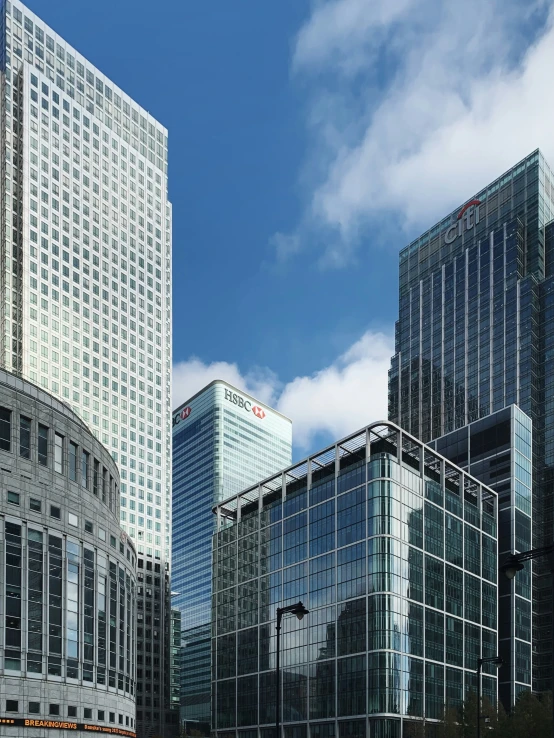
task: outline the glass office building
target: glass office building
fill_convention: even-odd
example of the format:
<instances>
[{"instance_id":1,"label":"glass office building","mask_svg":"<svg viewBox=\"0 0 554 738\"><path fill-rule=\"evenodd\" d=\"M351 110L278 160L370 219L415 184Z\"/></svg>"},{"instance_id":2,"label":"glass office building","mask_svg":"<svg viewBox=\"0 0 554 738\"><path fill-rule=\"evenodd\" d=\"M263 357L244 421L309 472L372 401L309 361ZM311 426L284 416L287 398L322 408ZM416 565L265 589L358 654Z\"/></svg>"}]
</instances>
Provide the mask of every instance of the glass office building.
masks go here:
<instances>
[{"instance_id":1,"label":"glass office building","mask_svg":"<svg viewBox=\"0 0 554 738\"><path fill-rule=\"evenodd\" d=\"M210 633L212 578L212 537L214 529L213 505L291 463L292 445L292 427L289 419L223 381L218 380L211 383L181 406L173 415L173 572L172 587L174 591L173 606L180 610L183 648L181 655L181 715L187 725L206 730L210 723Z\"/></svg>"},{"instance_id":2,"label":"glass office building","mask_svg":"<svg viewBox=\"0 0 554 738\"><path fill-rule=\"evenodd\" d=\"M554 240L551 222L554 215L554 175L539 150L535 151L423 234L400 253L399 318L396 325L396 353L392 360L389 383L389 418L426 442L516 403L533 422L532 456L534 485L531 500L533 528L519 531L518 549L525 550L551 543L554 529L554 413L554 365L551 359L554 343ZM539 691L551 689L551 580L548 561L533 561L533 688Z\"/></svg>"},{"instance_id":3,"label":"glass office building","mask_svg":"<svg viewBox=\"0 0 554 738\"><path fill-rule=\"evenodd\" d=\"M430 446L493 489L497 493L499 512L498 554L500 562L514 551L525 550L532 525L531 493L532 485L532 422L515 404L506 408L429 443ZM501 576L498 584L499 596L498 654L504 661L498 672L499 697L508 709L516 700L520 692L531 688L532 653L531 634L531 570L529 562L513 581Z\"/></svg>"},{"instance_id":4,"label":"glass office building","mask_svg":"<svg viewBox=\"0 0 554 738\"><path fill-rule=\"evenodd\" d=\"M497 655L497 498L494 492L392 423L378 422L216 506L217 531L214 537L214 586L212 632L213 674L213 726L220 737L275 738L275 609L301 600L310 612L301 622L285 617L281 642L281 704L285 738L366 738L400 738L426 721L441 719L445 706L459 706L468 691L476 688L476 659ZM482 690L493 701L497 694L497 675L486 666Z\"/></svg>"},{"instance_id":5,"label":"glass office building","mask_svg":"<svg viewBox=\"0 0 554 738\"><path fill-rule=\"evenodd\" d=\"M0 132L1 205L0 274L0 365L60 397L83 419L116 460L121 474L121 525L137 546L139 568L137 666L137 732L162 733L169 689L166 653L170 623L169 584L171 505L171 209L167 192L167 130L18 0L0 0L0 65L3 81Z\"/></svg>"}]
</instances>

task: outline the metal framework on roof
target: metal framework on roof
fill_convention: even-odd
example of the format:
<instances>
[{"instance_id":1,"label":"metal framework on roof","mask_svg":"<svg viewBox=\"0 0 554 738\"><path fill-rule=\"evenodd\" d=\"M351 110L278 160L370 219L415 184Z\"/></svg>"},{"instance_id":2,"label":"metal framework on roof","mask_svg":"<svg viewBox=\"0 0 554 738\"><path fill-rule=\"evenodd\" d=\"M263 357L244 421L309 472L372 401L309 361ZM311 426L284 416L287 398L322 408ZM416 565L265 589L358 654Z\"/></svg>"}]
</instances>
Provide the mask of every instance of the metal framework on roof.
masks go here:
<instances>
[{"instance_id":1,"label":"metal framework on roof","mask_svg":"<svg viewBox=\"0 0 554 738\"><path fill-rule=\"evenodd\" d=\"M249 512L263 509L264 505L311 486L321 479L330 479L352 466L369 461L372 447L376 448L374 453L389 452L422 476L425 469L437 476L441 475L449 488L478 504L480 498L482 502L496 500L496 493L478 480L450 462L440 454L392 422L378 421L293 465L229 498L214 506L213 511L221 519L234 522L241 518L241 509L248 507ZM401 459L398 451L401 447Z\"/></svg>"}]
</instances>

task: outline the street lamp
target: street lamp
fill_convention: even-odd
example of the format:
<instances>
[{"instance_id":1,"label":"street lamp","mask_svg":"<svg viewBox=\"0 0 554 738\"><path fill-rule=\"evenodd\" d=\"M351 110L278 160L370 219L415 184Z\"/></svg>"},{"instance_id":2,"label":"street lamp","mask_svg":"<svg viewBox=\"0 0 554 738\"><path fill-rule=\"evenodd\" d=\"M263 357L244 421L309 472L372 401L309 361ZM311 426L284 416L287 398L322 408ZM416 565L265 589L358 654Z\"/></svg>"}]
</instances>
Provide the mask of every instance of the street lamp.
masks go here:
<instances>
[{"instance_id":1,"label":"street lamp","mask_svg":"<svg viewBox=\"0 0 554 738\"><path fill-rule=\"evenodd\" d=\"M510 554L507 558L501 568L501 569L505 575L509 580L513 580L518 572L523 570L525 568L522 562L516 554Z\"/></svg>"},{"instance_id":2,"label":"street lamp","mask_svg":"<svg viewBox=\"0 0 554 738\"><path fill-rule=\"evenodd\" d=\"M504 661L499 657L488 657L486 658L479 658L477 662L477 734L477 738L480 738L481 734L481 672L483 664L493 664L500 667Z\"/></svg>"},{"instance_id":3,"label":"street lamp","mask_svg":"<svg viewBox=\"0 0 554 738\"><path fill-rule=\"evenodd\" d=\"M543 547L516 554L510 554L506 559L500 569L510 581L516 576L517 572L524 569L524 562L538 557L547 556L550 562L550 568L552 576L552 615L553 619L552 626L552 632L554 635L554 543ZM553 715L552 716L552 729L554 737L554 637L552 637L552 654L551 665L552 695L553 695L552 704Z\"/></svg>"},{"instance_id":4,"label":"street lamp","mask_svg":"<svg viewBox=\"0 0 554 738\"><path fill-rule=\"evenodd\" d=\"M283 616L287 614L295 615L300 622L309 612L305 607L301 601L297 603L283 608L277 608L277 616L276 629L277 633L276 644L276 738L279 738L280 730L280 645L281 623Z\"/></svg>"}]
</instances>

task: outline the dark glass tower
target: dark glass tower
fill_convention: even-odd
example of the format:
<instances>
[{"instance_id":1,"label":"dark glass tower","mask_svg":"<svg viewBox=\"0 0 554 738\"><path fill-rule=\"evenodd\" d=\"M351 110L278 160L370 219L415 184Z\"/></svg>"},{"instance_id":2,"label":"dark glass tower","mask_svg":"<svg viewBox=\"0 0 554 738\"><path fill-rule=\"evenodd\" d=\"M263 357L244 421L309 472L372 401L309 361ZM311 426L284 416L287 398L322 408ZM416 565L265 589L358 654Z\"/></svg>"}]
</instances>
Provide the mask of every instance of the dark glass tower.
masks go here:
<instances>
[{"instance_id":1,"label":"dark glass tower","mask_svg":"<svg viewBox=\"0 0 554 738\"><path fill-rule=\"evenodd\" d=\"M532 441L531 420L514 404L430 442L430 446L494 490L498 494L499 515L498 558L501 562L513 551L525 550L531 531ZM498 654L504 662L498 672L498 695L506 708L510 708L521 692L531 689L531 584L530 567L526 566L513 582L500 575L498 582ZM464 543L466 556L475 550L475 541L466 536Z\"/></svg>"},{"instance_id":2,"label":"dark glass tower","mask_svg":"<svg viewBox=\"0 0 554 738\"><path fill-rule=\"evenodd\" d=\"M554 369L551 359L554 354L554 234L549 223L554 216L554 177L538 149L400 252L399 318L396 327L396 349L389 376L389 418L425 442L440 437L514 403L531 418L533 426L533 456L532 531L521 528L518 538L520 550L552 542L554 535L553 521L554 417ZM550 689L551 607L549 563L540 561L533 563L533 688L539 690ZM525 510L516 506L514 525Z\"/></svg>"}]
</instances>

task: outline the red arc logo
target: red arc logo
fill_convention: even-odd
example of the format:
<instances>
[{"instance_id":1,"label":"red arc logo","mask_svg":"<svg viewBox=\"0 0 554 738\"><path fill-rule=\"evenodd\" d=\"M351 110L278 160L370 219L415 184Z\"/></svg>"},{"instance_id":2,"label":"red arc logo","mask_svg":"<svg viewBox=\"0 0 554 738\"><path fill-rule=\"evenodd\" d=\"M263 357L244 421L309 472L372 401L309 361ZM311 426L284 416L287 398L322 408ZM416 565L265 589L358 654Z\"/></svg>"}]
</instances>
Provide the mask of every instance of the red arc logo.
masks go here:
<instances>
[{"instance_id":1,"label":"red arc logo","mask_svg":"<svg viewBox=\"0 0 554 738\"><path fill-rule=\"evenodd\" d=\"M192 412L190 407L186 407L181 411L180 416L183 420L189 417L191 413Z\"/></svg>"},{"instance_id":2,"label":"red arc logo","mask_svg":"<svg viewBox=\"0 0 554 738\"><path fill-rule=\"evenodd\" d=\"M468 209L473 206L477 206L481 204L481 201L477 199L473 199L471 200L465 204L459 213L456 220L460 220Z\"/></svg>"},{"instance_id":3,"label":"red arc logo","mask_svg":"<svg viewBox=\"0 0 554 738\"><path fill-rule=\"evenodd\" d=\"M261 419L265 418L266 413L265 412L261 407L257 406L253 406L252 408L252 412L253 412L255 416Z\"/></svg>"}]
</instances>

